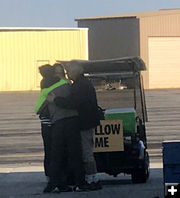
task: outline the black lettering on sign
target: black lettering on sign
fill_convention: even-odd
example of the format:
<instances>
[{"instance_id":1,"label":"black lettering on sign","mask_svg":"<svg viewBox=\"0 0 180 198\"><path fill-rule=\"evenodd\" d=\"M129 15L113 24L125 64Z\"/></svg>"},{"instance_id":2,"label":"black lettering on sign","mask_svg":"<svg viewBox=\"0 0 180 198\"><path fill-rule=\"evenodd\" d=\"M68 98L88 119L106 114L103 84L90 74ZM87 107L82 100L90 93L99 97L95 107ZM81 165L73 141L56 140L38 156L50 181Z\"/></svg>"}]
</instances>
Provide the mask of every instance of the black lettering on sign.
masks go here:
<instances>
[{"instance_id":1,"label":"black lettering on sign","mask_svg":"<svg viewBox=\"0 0 180 198\"><path fill-rule=\"evenodd\" d=\"M112 123L111 127L112 131L112 134L119 134L120 132L120 124L117 124L113 125Z\"/></svg>"},{"instance_id":2,"label":"black lettering on sign","mask_svg":"<svg viewBox=\"0 0 180 198\"><path fill-rule=\"evenodd\" d=\"M105 134L109 135L111 132L111 126L109 125L105 125L104 130Z\"/></svg>"},{"instance_id":3,"label":"black lettering on sign","mask_svg":"<svg viewBox=\"0 0 180 198\"><path fill-rule=\"evenodd\" d=\"M98 127L99 127L98 125L95 129L95 135L99 135L98 131Z\"/></svg>"},{"instance_id":4,"label":"black lettering on sign","mask_svg":"<svg viewBox=\"0 0 180 198\"><path fill-rule=\"evenodd\" d=\"M98 147L103 147L103 138L102 137L98 138L96 136L95 141L95 148Z\"/></svg>"},{"instance_id":5,"label":"black lettering on sign","mask_svg":"<svg viewBox=\"0 0 180 198\"><path fill-rule=\"evenodd\" d=\"M108 124L103 127L102 125L96 127L95 131L95 135L107 135L114 134L112 135L119 134L120 134L120 126L122 125L118 124L110 124L112 125Z\"/></svg>"},{"instance_id":6,"label":"black lettering on sign","mask_svg":"<svg viewBox=\"0 0 180 198\"><path fill-rule=\"evenodd\" d=\"M95 135L105 135L102 128L102 125L98 126L97 126L95 130ZM99 129L99 134L98 131L98 127Z\"/></svg>"},{"instance_id":7,"label":"black lettering on sign","mask_svg":"<svg viewBox=\"0 0 180 198\"><path fill-rule=\"evenodd\" d=\"M96 137L95 140L95 148L99 147L103 147L101 148L105 147L109 147L109 144L108 137L98 137L100 138Z\"/></svg>"},{"instance_id":8,"label":"black lettering on sign","mask_svg":"<svg viewBox=\"0 0 180 198\"><path fill-rule=\"evenodd\" d=\"M104 140L104 147L109 147L109 144L108 137L105 137Z\"/></svg>"}]
</instances>

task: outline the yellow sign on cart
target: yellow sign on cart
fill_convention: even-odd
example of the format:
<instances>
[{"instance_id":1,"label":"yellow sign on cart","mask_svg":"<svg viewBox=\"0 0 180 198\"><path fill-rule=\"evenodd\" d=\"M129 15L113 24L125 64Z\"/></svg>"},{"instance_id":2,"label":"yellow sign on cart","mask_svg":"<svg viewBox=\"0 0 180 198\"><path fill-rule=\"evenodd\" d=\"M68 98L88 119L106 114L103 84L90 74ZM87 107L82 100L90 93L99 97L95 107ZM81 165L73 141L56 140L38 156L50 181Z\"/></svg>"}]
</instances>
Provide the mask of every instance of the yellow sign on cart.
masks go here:
<instances>
[{"instance_id":1,"label":"yellow sign on cart","mask_svg":"<svg viewBox=\"0 0 180 198\"><path fill-rule=\"evenodd\" d=\"M94 152L107 152L120 151L124 151L123 132L123 127L122 120L102 120L100 125L95 129L94 142Z\"/></svg>"}]
</instances>

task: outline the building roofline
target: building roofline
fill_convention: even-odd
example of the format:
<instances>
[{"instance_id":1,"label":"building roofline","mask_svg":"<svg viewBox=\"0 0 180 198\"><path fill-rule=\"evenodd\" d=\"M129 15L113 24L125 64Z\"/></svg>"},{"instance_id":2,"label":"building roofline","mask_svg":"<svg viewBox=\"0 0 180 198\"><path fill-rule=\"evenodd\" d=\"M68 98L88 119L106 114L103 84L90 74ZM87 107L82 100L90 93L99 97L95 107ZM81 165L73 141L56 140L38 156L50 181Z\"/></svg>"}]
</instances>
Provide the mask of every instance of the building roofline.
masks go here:
<instances>
[{"instance_id":1,"label":"building roofline","mask_svg":"<svg viewBox=\"0 0 180 198\"><path fill-rule=\"evenodd\" d=\"M70 30L86 30L89 28L73 28L69 27L71 28L62 27L58 28L59 27L0 27L0 31L14 31L12 30L17 31L54 31L65 30L63 31Z\"/></svg>"},{"instance_id":2,"label":"building roofline","mask_svg":"<svg viewBox=\"0 0 180 198\"><path fill-rule=\"evenodd\" d=\"M75 19L75 21L90 20L96 20L118 18L137 18L148 17L152 16L165 15L180 14L180 9L178 8L176 9L162 9L154 11L141 12L133 13L129 13L114 15L105 16L93 17L79 18Z\"/></svg>"},{"instance_id":3,"label":"building roofline","mask_svg":"<svg viewBox=\"0 0 180 198\"><path fill-rule=\"evenodd\" d=\"M75 21L91 20L97 20L110 19L121 18L125 18L123 19L127 18L129 19L130 18L137 18L137 16L126 16L125 14L122 16L118 15L106 16L94 17L80 18L75 19Z\"/></svg>"}]
</instances>

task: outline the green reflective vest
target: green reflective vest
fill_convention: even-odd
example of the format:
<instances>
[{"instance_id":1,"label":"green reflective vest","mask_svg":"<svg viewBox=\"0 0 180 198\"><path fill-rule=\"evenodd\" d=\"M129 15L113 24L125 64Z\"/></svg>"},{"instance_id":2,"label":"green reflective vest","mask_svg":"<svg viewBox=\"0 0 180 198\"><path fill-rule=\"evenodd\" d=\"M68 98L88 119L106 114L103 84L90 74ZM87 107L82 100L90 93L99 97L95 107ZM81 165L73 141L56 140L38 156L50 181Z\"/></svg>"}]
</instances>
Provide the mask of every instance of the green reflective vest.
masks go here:
<instances>
[{"instance_id":1,"label":"green reflective vest","mask_svg":"<svg viewBox=\"0 0 180 198\"><path fill-rule=\"evenodd\" d=\"M42 89L40 93L40 95L36 103L35 107L35 111L37 114L40 108L43 104L45 101L48 94L53 90L58 87L62 85L67 84L67 81L65 79L61 79L60 81L47 88Z\"/></svg>"}]
</instances>

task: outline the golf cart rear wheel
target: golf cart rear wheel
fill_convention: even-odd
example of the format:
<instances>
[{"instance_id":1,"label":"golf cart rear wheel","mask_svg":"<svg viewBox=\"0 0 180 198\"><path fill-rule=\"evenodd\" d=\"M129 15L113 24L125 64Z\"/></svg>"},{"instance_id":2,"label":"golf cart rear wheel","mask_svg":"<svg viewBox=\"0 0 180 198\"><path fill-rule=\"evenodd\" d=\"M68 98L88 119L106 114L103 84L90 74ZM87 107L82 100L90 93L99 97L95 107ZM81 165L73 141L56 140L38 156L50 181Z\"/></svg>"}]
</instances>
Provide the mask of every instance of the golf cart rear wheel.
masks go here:
<instances>
[{"instance_id":1,"label":"golf cart rear wheel","mask_svg":"<svg viewBox=\"0 0 180 198\"><path fill-rule=\"evenodd\" d=\"M131 176L133 184L134 183L144 183L148 180L149 176L149 157L148 152L145 151L144 165L143 167L139 169L135 169L132 173Z\"/></svg>"},{"instance_id":2,"label":"golf cart rear wheel","mask_svg":"<svg viewBox=\"0 0 180 198\"><path fill-rule=\"evenodd\" d=\"M147 180L149 176L149 170L145 168L143 169L138 169L134 170L132 174L131 173L132 183L145 183Z\"/></svg>"}]
</instances>

